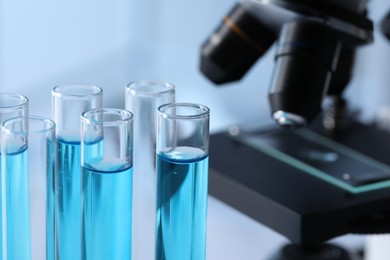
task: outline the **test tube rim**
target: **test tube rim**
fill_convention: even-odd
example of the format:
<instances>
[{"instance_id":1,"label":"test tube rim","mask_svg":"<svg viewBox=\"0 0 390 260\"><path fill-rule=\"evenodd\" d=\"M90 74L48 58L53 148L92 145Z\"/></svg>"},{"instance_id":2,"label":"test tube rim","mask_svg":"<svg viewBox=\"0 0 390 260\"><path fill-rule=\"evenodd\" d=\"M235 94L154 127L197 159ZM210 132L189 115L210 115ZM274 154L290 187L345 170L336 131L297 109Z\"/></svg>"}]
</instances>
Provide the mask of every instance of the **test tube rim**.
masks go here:
<instances>
[{"instance_id":1,"label":"test tube rim","mask_svg":"<svg viewBox=\"0 0 390 260\"><path fill-rule=\"evenodd\" d=\"M98 125L106 127L113 126L117 126L124 123L128 123L133 121L134 115L129 111L125 109L113 108L98 108L94 109L91 109L86 111L81 114L81 121L85 124L94 125ZM100 112L109 112L118 114L123 115L121 116L126 115L126 117L122 117L119 119L114 120L110 121L94 120L92 118L88 117L89 115L98 113Z\"/></svg>"},{"instance_id":2,"label":"test tube rim","mask_svg":"<svg viewBox=\"0 0 390 260\"><path fill-rule=\"evenodd\" d=\"M176 119L193 119L208 118L210 115L210 109L206 106L201 104L193 103L168 103L162 105L158 107L158 112L163 118ZM190 115L179 115L171 113L169 113L165 111L164 110L173 107L181 107L196 108L201 112L196 114Z\"/></svg>"},{"instance_id":3,"label":"test tube rim","mask_svg":"<svg viewBox=\"0 0 390 260\"><path fill-rule=\"evenodd\" d=\"M21 102L16 105L8 105L4 106L0 104L0 111L4 109L4 110L13 109L19 109L19 108L28 106L29 102L29 100L26 96L18 94L8 93L0 93L0 97L11 97L15 98L19 100L21 100Z\"/></svg>"},{"instance_id":4,"label":"test tube rim","mask_svg":"<svg viewBox=\"0 0 390 260\"><path fill-rule=\"evenodd\" d=\"M138 80L130 82L126 87L126 90L132 94L132 95L151 96L158 96L163 95L170 94L175 92L175 85L171 83L166 81L148 80ZM159 86L164 87L160 89L162 90L156 91L152 91L148 90L148 91L141 89L146 86Z\"/></svg>"},{"instance_id":5,"label":"test tube rim","mask_svg":"<svg viewBox=\"0 0 390 260\"><path fill-rule=\"evenodd\" d=\"M53 87L52 91L52 95L58 97L67 98L88 98L92 97L101 96L103 93L103 89L99 86L95 84L88 84L82 83L78 84L77 83L73 84L61 84L54 87ZM74 92L63 92L64 88L69 88L72 87L78 87L82 88L86 90L87 89L91 90L91 93L82 93L82 94Z\"/></svg>"},{"instance_id":6,"label":"test tube rim","mask_svg":"<svg viewBox=\"0 0 390 260\"><path fill-rule=\"evenodd\" d=\"M54 121L49 118L40 116L16 116L18 117L13 117L6 120L2 123L2 130L6 133L11 133L15 135L23 135L40 134L42 133L54 131L56 125ZM10 123L18 121L23 120L23 119L28 121L29 123L31 120L35 121L42 122L44 127L43 128L39 130L35 130L31 131L29 127L27 131L18 131L10 130L10 129L6 127Z\"/></svg>"}]
</instances>

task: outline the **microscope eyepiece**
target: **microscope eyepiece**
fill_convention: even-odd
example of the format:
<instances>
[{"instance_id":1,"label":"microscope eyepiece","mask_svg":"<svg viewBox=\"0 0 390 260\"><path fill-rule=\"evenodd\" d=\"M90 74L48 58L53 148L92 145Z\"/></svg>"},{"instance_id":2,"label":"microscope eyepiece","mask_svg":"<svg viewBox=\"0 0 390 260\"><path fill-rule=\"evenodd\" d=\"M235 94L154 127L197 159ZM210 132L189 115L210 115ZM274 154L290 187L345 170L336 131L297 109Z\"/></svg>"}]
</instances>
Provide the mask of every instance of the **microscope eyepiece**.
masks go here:
<instances>
[{"instance_id":1,"label":"microscope eyepiece","mask_svg":"<svg viewBox=\"0 0 390 260\"><path fill-rule=\"evenodd\" d=\"M215 84L221 84L241 79L250 68L267 50L271 46L275 40L275 34L260 23L255 17L239 4L237 4L223 20L219 26L211 36L206 41L202 46L201 51L200 71Z\"/></svg>"},{"instance_id":2,"label":"microscope eyepiece","mask_svg":"<svg viewBox=\"0 0 390 260\"><path fill-rule=\"evenodd\" d=\"M290 128L302 126L311 122L318 114L321 110L321 105L324 97L328 89L332 74L336 69L341 46L341 42L334 31L328 27L320 23L303 20L298 20L284 24L280 33L275 60L275 68L269 92L269 100L273 117L281 126L285 126Z\"/></svg>"}]
</instances>

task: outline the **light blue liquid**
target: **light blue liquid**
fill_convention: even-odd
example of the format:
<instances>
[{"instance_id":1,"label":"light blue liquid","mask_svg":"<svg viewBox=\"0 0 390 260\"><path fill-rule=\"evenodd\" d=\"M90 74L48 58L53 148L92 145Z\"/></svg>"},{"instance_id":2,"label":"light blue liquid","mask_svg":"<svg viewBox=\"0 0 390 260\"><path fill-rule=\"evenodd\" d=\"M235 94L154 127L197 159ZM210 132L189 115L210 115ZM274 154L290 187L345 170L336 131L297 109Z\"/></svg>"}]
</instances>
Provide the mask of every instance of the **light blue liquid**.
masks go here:
<instances>
[{"instance_id":1,"label":"light blue liquid","mask_svg":"<svg viewBox=\"0 0 390 260\"><path fill-rule=\"evenodd\" d=\"M81 207L80 198L81 194L80 179L80 173L81 169L80 164L80 142L67 142L61 139L58 139L58 171L56 179L56 210L55 214L57 231L56 232L57 254L58 260L75 260L80 259L81 255L80 244L81 246L81 223L80 218L81 214L80 205Z\"/></svg>"},{"instance_id":2,"label":"light blue liquid","mask_svg":"<svg viewBox=\"0 0 390 260\"><path fill-rule=\"evenodd\" d=\"M157 161L157 223L156 260L203 260L206 256L206 230L207 208L208 180L208 155L202 150L197 148L185 147L176 147L175 149L159 153Z\"/></svg>"},{"instance_id":3,"label":"light blue liquid","mask_svg":"<svg viewBox=\"0 0 390 260\"><path fill-rule=\"evenodd\" d=\"M55 234L55 204L56 206L55 199L55 172L56 156L50 152L47 156L47 184L46 219L46 254L47 260L55 260L55 251L56 247ZM57 145L50 141L46 144L48 145L47 150L51 151L55 150L53 148L57 149Z\"/></svg>"},{"instance_id":4,"label":"light blue liquid","mask_svg":"<svg viewBox=\"0 0 390 260\"><path fill-rule=\"evenodd\" d=\"M7 222L6 225L7 259L24 260L31 259L30 223L29 193L28 164L27 149L23 149L13 154L7 154L4 162L6 169L6 181L5 185L6 199L5 203L7 208L6 215Z\"/></svg>"},{"instance_id":5,"label":"light blue liquid","mask_svg":"<svg viewBox=\"0 0 390 260\"><path fill-rule=\"evenodd\" d=\"M85 165L82 169L82 260L131 260L132 208L132 168L129 164L125 164L118 162L99 162L92 165Z\"/></svg>"}]
</instances>

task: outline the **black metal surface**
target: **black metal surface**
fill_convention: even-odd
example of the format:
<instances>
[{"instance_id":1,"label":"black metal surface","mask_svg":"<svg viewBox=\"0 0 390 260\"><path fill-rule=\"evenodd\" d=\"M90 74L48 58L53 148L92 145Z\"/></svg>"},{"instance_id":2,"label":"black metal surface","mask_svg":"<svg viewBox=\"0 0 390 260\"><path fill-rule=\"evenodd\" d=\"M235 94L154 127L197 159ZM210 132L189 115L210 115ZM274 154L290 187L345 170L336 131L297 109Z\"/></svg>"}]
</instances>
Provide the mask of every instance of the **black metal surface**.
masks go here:
<instances>
[{"instance_id":1,"label":"black metal surface","mask_svg":"<svg viewBox=\"0 0 390 260\"><path fill-rule=\"evenodd\" d=\"M201 51L200 69L214 84L221 84L241 79L245 74L253 65L268 49L272 45L276 38L276 34L266 27L256 19L253 15L240 5L238 3L223 20L211 37L206 40L202 46Z\"/></svg>"},{"instance_id":2,"label":"black metal surface","mask_svg":"<svg viewBox=\"0 0 390 260\"><path fill-rule=\"evenodd\" d=\"M271 258L271 260L352 260L348 252L344 249L338 246L331 244L322 244L313 246L303 247L292 244L283 246L278 254Z\"/></svg>"},{"instance_id":3,"label":"black metal surface","mask_svg":"<svg viewBox=\"0 0 390 260\"><path fill-rule=\"evenodd\" d=\"M357 194L353 194L290 166L280 161L243 144L233 139L224 133L211 135L210 146L210 170L209 191L212 195L280 233L296 244L307 245L323 242L337 236L349 233L390 233L390 188L384 188ZM386 164L390 165L390 136L385 133L376 131L371 127L355 122L349 129L332 136L334 140ZM319 133L326 134L323 130L318 130ZM296 149L300 149L299 145Z\"/></svg>"},{"instance_id":4,"label":"black metal surface","mask_svg":"<svg viewBox=\"0 0 390 260\"><path fill-rule=\"evenodd\" d=\"M339 0L335 1L331 0L319 0L315 1L309 0L270 0L269 2L273 4L283 6L289 8L298 12L300 11L304 12L304 10L311 9L310 15L325 16L330 16L338 18L336 19L344 20L350 23L365 29L366 30L372 30L373 26L372 22L365 17L366 10L365 6L367 1L363 0ZM299 9L301 6L302 10Z\"/></svg>"},{"instance_id":5,"label":"black metal surface","mask_svg":"<svg viewBox=\"0 0 390 260\"><path fill-rule=\"evenodd\" d=\"M311 122L321 111L321 105L325 94L327 93L332 75L336 69L340 51L342 45L340 40L333 31L323 24L304 21L293 21L284 25L280 35L275 57L274 77L272 79L270 89L268 95L272 113L279 111L283 111L304 117L307 122Z\"/></svg>"}]
</instances>

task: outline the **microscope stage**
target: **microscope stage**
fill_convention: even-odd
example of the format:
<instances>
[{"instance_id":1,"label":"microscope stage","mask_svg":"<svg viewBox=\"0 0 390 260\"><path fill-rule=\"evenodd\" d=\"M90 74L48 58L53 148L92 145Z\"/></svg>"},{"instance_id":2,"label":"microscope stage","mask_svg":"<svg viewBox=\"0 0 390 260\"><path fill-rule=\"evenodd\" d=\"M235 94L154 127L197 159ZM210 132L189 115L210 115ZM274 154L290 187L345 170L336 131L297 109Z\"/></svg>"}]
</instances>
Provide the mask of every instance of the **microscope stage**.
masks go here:
<instances>
[{"instance_id":1,"label":"microscope stage","mask_svg":"<svg viewBox=\"0 0 390 260\"><path fill-rule=\"evenodd\" d=\"M306 245L324 242L334 237L349 233L369 234L390 232L390 135L359 123L354 123L350 128L331 137L320 127L293 131L286 131L279 128L267 129L233 136L226 133L212 134L210 141L210 162L209 193L214 196L285 236L296 244Z\"/></svg>"}]
</instances>

